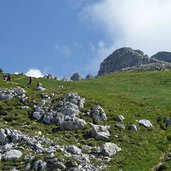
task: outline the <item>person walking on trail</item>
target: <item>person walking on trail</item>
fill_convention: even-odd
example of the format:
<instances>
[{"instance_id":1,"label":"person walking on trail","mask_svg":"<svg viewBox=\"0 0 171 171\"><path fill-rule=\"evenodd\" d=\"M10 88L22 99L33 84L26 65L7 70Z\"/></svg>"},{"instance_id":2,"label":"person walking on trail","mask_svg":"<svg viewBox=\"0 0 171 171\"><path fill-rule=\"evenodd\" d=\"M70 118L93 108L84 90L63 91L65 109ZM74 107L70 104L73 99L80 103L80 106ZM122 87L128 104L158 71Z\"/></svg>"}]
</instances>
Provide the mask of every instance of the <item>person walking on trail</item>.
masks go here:
<instances>
[{"instance_id":1,"label":"person walking on trail","mask_svg":"<svg viewBox=\"0 0 171 171\"><path fill-rule=\"evenodd\" d=\"M11 77L9 73L7 76L7 79L5 79L9 82L11 82Z\"/></svg>"},{"instance_id":2,"label":"person walking on trail","mask_svg":"<svg viewBox=\"0 0 171 171\"><path fill-rule=\"evenodd\" d=\"M32 77L29 77L28 87L30 87L32 83Z\"/></svg>"}]
</instances>

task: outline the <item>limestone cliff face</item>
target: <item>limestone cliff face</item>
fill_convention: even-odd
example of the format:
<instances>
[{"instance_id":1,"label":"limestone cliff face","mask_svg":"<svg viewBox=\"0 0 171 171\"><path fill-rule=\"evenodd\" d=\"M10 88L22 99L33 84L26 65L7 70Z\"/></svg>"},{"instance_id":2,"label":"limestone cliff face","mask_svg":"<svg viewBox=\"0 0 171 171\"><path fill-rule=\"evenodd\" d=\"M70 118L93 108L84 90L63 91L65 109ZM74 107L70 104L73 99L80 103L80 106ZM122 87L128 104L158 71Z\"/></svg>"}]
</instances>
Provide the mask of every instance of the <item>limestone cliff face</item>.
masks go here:
<instances>
[{"instance_id":1,"label":"limestone cliff face","mask_svg":"<svg viewBox=\"0 0 171 171\"><path fill-rule=\"evenodd\" d=\"M159 60L153 59L155 58L150 58L141 51L139 50L133 50L132 48L124 47L125 48L121 48L115 51L110 55L101 63L100 68L98 74L99 75L101 75L113 72L122 70L124 68L138 66L142 65L146 64L155 63Z\"/></svg>"},{"instance_id":2,"label":"limestone cliff face","mask_svg":"<svg viewBox=\"0 0 171 171\"><path fill-rule=\"evenodd\" d=\"M159 52L151 57L151 58L163 61L168 62L170 62L171 64L171 52L167 52L164 51L160 52Z\"/></svg>"}]
</instances>

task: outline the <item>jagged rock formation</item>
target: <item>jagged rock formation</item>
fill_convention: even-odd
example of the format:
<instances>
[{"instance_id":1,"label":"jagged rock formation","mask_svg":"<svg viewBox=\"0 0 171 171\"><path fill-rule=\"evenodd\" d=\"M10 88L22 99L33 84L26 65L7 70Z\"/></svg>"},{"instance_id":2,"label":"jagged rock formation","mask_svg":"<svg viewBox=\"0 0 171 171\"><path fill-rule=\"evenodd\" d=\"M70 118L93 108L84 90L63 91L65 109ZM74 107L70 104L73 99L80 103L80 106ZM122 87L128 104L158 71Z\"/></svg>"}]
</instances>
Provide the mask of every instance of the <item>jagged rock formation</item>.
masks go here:
<instances>
[{"instance_id":1,"label":"jagged rock formation","mask_svg":"<svg viewBox=\"0 0 171 171\"><path fill-rule=\"evenodd\" d=\"M163 61L167 62L171 62L171 52L167 52L163 51L162 52L158 52L158 53L150 57L152 58Z\"/></svg>"},{"instance_id":2,"label":"jagged rock formation","mask_svg":"<svg viewBox=\"0 0 171 171\"><path fill-rule=\"evenodd\" d=\"M141 51L139 50L133 50L132 48L124 47L125 48L121 48L115 51L110 55L101 63L100 68L98 74L99 75L107 74L112 72L124 70L128 71L132 70L145 71L153 71L166 69L171 68L171 64L170 64L166 62L171 62L171 53L169 52L160 52L150 58Z\"/></svg>"},{"instance_id":3,"label":"jagged rock formation","mask_svg":"<svg viewBox=\"0 0 171 171\"><path fill-rule=\"evenodd\" d=\"M79 73L75 73L71 76L70 80L73 81L80 81L82 78L80 74Z\"/></svg>"}]
</instances>

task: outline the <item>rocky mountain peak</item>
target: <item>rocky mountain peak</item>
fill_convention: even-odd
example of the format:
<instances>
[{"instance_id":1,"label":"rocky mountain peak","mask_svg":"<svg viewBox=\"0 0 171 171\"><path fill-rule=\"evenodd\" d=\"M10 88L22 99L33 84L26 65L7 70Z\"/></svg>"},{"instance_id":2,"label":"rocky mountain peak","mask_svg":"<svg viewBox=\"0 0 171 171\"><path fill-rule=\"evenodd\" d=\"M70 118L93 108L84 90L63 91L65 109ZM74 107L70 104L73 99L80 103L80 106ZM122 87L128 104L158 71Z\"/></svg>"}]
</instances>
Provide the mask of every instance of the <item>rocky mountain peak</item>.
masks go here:
<instances>
[{"instance_id":1,"label":"rocky mountain peak","mask_svg":"<svg viewBox=\"0 0 171 171\"><path fill-rule=\"evenodd\" d=\"M121 70L124 68L136 66L141 66L139 65L153 63L157 62L157 60L153 58L149 58L147 54L146 56L141 50L135 50L129 47L124 47L116 50L103 61L100 66L100 71L99 69L98 75L102 75L108 73L109 73Z\"/></svg>"}]
</instances>

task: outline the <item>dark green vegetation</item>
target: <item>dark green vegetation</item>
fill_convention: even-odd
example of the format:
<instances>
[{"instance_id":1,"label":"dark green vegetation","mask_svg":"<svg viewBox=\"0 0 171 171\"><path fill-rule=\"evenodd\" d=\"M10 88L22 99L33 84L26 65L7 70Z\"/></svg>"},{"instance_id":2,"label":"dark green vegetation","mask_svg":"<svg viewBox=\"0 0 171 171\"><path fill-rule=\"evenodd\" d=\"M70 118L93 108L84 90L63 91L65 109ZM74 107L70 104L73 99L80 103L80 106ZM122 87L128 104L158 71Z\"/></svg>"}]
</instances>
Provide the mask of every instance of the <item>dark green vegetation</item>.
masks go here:
<instances>
[{"instance_id":1,"label":"dark green vegetation","mask_svg":"<svg viewBox=\"0 0 171 171\"><path fill-rule=\"evenodd\" d=\"M28 98L29 106L32 108L40 99L40 92L36 92L35 89L36 81L40 81L46 89L46 93L56 93L56 100L62 98L66 92L78 92L79 95L86 98L86 105L84 111L86 111L96 104L100 104L108 115L108 122L101 123L112 126L110 130L111 134L109 141L115 143L123 150L115 155L106 170L119 170L120 168L124 171L144 171L153 170L158 163L163 162L165 170L167 171L171 170L171 161L167 161L163 158L171 151L171 126L166 128L164 124L164 121L171 118L171 72L166 71L164 72L145 72L137 73L133 72L129 73L124 72L122 73L117 73L96 78L89 80L85 80L77 82L66 82L43 79L34 79L31 88L26 88L28 81L26 77L22 75L12 75L12 83L7 83L0 79L0 88L6 88L19 86L25 88ZM93 139L89 139L85 136L85 132L90 128L87 127L82 130L76 131L54 132L50 131L57 126L53 125L45 125L29 118L28 111L21 109L22 103L17 99L9 101L0 101L0 127L11 127L22 131L30 135L34 135L34 133L40 130L46 136L50 138L58 137L63 138L63 142L58 142L62 144L75 144L78 142L89 145L96 145L103 144L103 141L97 141ZM116 115L122 115L126 118L124 123L128 126L133 123L137 124L139 130L138 132L132 132L127 129L123 130L119 130L113 126L117 123L114 119ZM155 128L149 129L145 128L142 126L138 125L136 121L140 119L149 119ZM6 166L13 165L13 164L17 165L18 161L15 163L0 163L0 169ZM28 127L22 127L23 122L29 122L30 126ZM62 84L64 85L64 89L59 89L57 85ZM21 164L19 168L23 169ZM55 154L58 156L61 154Z\"/></svg>"}]
</instances>

